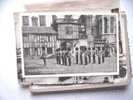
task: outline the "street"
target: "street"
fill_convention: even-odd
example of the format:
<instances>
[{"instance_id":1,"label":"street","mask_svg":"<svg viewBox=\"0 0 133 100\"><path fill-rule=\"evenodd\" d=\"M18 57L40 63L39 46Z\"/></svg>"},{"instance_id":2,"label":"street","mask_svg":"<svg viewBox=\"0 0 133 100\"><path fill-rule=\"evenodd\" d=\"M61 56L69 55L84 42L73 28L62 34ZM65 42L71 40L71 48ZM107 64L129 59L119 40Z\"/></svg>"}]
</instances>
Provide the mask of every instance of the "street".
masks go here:
<instances>
[{"instance_id":1,"label":"street","mask_svg":"<svg viewBox=\"0 0 133 100\"><path fill-rule=\"evenodd\" d=\"M72 63L72 65L70 66L68 66L56 64L56 60L54 58L50 59L46 59L46 65L43 64L43 60L38 58L38 59L25 58L24 62L25 64L25 74L28 75L47 75L51 74L49 75L54 74L66 74L81 73L98 73L96 72L101 73L116 72L117 70L117 64L116 60L117 61L115 57L111 57L113 58L105 58L105 62L101 64L92 64L84 65Z\"/></svg>"}]
</instances>

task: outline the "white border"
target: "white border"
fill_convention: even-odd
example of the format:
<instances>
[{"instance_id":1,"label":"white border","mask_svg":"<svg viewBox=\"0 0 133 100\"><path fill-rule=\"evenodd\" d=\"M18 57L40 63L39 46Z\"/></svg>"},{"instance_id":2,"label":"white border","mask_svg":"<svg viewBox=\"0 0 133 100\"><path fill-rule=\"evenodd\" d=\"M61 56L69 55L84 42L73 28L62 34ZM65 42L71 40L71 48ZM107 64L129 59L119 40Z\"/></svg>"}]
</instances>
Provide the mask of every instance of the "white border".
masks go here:
<instances>
[{"instance_id":1,"label":"white border","mask_svg":"<svg viewBox=\"0 0 133 100\"><path fill-rule=\"evenodd\" d=\"M43 15L41 14L46 15L112 15L116 16L116 31L117 47L117 72L108 72L102 73L104 72L90 73L79 73L75 74L77 73L69 74L56 74L48 75L50 74L46 75L25 75L24 61L23 48L23 42L22 35L20 36L21 42L22 40L21 45L21 49L22 65L22 76L23 78L34 77L34 78L37 77L62 77L77 76L90 76L105 75L118 75L119 73L119 40L118 25L118 14L116 13L101 13L97 12L91 13L86 11L78 12L72 12L74 11L70 12L66 11L64 12L42 12L44 13L40 12L29 12L31 13L26 12L20 13L19 19L20 21L20 30L21 28L20 34L22 34L22 18L20 18L24 15Z\"/></svg>"}]
</instances>

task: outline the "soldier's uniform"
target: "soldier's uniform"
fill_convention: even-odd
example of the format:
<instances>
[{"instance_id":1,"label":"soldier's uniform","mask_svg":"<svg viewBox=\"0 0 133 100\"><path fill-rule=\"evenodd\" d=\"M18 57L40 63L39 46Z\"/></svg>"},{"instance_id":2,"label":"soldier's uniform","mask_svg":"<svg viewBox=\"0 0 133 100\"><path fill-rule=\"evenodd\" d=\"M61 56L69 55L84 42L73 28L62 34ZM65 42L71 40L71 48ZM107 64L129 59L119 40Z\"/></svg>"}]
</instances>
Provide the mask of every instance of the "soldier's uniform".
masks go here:
<instances>
[{"instance_id":1,"label":"soldier's uniform","mask_svg":"<svg viewBox=\"0 0 133 100\"><path fill-rule=\"evenodd\" d=\"M63 50L61 48L60 52L60 56L61 64L63 64Z\"/></svg>"},{"instance_id":2,"label":"soldier's uniform","mask_svg":"<svg viewBox=\"0 0 133 100\"><path fill-rule=\"evenodd\" d=\"M58 59L60 65L61 63L61 50L59 48L58 55Z\"/></svg>"},{"instance_id":3,"label":"soldier's uniform","mask_svg":"<svg viewBox=\"0 0 133 100\"><path fill-rule=\"evenodd\" d=\"M105 58L105 53L104 55L105 51L104 46L102 49L103 52L102 57L102 62L103 64L105 60L104 56Z\"/></svg>"},{"instance_id":4,"label":"soldier's uniform","mask_svg":"<svg viewBox=\"0 0 133 100\"><path fill-rule=\"evenodd\" d=\"M101 64L101 58L99 54L98 57L98 64Z\"/></svg>"},{"instance_id":5,"label":"soldier's uniform","mask_svg":"<svg viewBox=\"0 0 133 100\"><path fill-rule=\"evenodd\" d=\"M58 49L56 51L56 63L59 64L59 60Z\"/></svg>"},{"instance_id":6,"label":"soldier's uniform","mask_svg":"<svg viewBox=\"0 0 133 100\"><path fill-rule=\"evenodd\" d=\"M78 51L76 51L76 64L78 64L79 63L78 58Z\"/></svg>"},{"instance_id":7,"label":"soldier's uniform","mask_svg":"<svg viewBox=\"0 0 133 100\"><path fill-rule=\"evenodd\" d=\"M79 62L79 58L78 60L79 55L78 48L76 48L76 64L80 63Z\"/></svg>"},{"instance_id":8,"label":"soldier's uniform","mask_svg":"<svg viewBox=\"0 0 133 100\"><path fill-rule=\"evenodd\" d=\"M83 64L83 56L82 58L83 53L84 52L80 51L80 64Z\"/></svg>"},{"instance_id":9,"label":"soldier's uniform","mask_svg":"<svg viewBox=\"0 0 133 100\"><path fill-rule=\"evenodd\" d=\"M88 63L87 58L88 54L87 56L87 49L84 54L84 57L85 65L89 64Z\"/></svg>"},{"instance_id":10,"label":"soldier's uniform","mask_svg":"<svg viewBox=\"0 0 133 100\"><path fill-rule=\"evenodd\" d=\"M104 54L102 54L102 62L103 64L105 60L104 59Z\"/></svg>"},{"instance_id":11,"label":"soldier's uniform","mask_svg":"<svg viewBox=\"0 0 133 100\"><path fill-rule=\"evenodd\" d=\"M67 65L67 51L65 49L64 56L64 64Z\"/></svg>"},{"instance_id":12,"label":"soldier's uniform","mask_svg":"<svg viewBox=\"0 0 133 100\"><path fill-rule=\"evenodd\" d=\"M68 65L71 66L71 52L69 50L68 55Z\"/></svg>"},{"instance_id":13,"label":"soldier's uniform","mask_svg":"<svg viewBox=\"0 0 133 100\"><path fill-rule=\"evenodd\" d=\"M95 58L96 54L95 55L96 51L95 53L95 47L93 47L93 54L92 55L93 59L93 63L96 63L96 56Z\"/></svg>"},{"instance_id":14,"label":"soldier's uniform","mask_svg":"<svg viewBox=\"0 0 133 100\"><path fill-rule=\"evenodd\" d=\"M65 52L66 51L62 50L62 64L65 65Z\"/></svg>"},{"instance_id":15,"label":"soldier's uniform","mask_svg":"<svg viewBox=\"0 0 133 100\"><path fill-rule=\"evenodd\" d=\"M91 63L91 54L90 49L89 47L87 52L88 58L88 63Z\"/></svg>"},{"instance_id":16,"label":"soldier's uniform","mask_svg":"<svg viewBox=\"0 0 133 100\"><path fill-rule=\"evenodd\" d=\"M93 63L96 63L95 54L94 52L93 55Z\"/></svg>"}]
</instances>

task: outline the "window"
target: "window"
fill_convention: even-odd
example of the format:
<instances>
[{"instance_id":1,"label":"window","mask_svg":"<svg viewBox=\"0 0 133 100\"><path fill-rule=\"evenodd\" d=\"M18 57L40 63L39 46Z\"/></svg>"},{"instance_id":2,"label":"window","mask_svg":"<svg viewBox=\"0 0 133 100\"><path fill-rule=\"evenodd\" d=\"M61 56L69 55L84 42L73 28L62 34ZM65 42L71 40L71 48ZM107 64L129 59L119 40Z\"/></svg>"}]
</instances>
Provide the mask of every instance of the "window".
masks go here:
<instances>
[{"instance_id":1,"label":"window","mask_svg":"<svg viewBox=\"0 0 133 100\"><path fill-rule=\"evenodd\" d=\"M45 16L43 15L41 15L39 16L40 26L45 26L46 24Z\"/></svg>"},{"instance_id":2,"label":"window","mask_svg":"<svg viewBox=\"0 0 133 100\"><path fill-rule=\"evenodd\" d=\"M37 56L38 56L38 49L36 48L34 48L34 55Z\"/></svg>"},{"instance_id":3,"label":"window","mask_svg":"<svg viewBox=\"0 0 133 100\"><path fill-rule=\"evenodd\" d=\"M32 26L38 26L38 18L34 16L32 18Z\"/></svg>"},{"instance_id":4,"label":"window","mask_svg":"<svg viewBox=\"0 0 133 100\"><path fill-rule=\"evenodd\" d=\"M23 42L28 42L28 34L23 34Z\"/></svg>"},{"instance_id":5,"label":"window","mask_svg":"<svg viewBox=\"0 0 133 100\"><path fill-rule=\"evenodd\" d=\"M99 22L99 27L98 25L99 29L99 33L102 33L102 19L100 19Z\"/></svg>"},{"instance_id":6,"label":"window","mask_svg":"<svg viewBox=\"0 0 133 100\"><path fill-rule=\"evenodd\" d=\"M53 52L52 51L52 47L48 47L47 50L47 54L52 54Z\"/></svg>"},{"instance_id":7,"label":"window","mask_svg":"<svg viewBox=\"0 0 133 100\"><path fill-rule=\"evenodd\" d=\"M102 16L100 15L96 15L96 35L99 36L101 35L102 31Z\"/></svg>"},{"instance_id":8,"label":"window","mask_svg":"<svg viewBox=\"0 0 133 100\"><path fill-rule=\"evenodd\" d=\"M22 20L23 26L28 26L29 24L29 16L22 16Z\"/></svg>"},{"instance_id":9,"label":"window","mask_svg":"<svg viewBox=\"0 0 133 100\"><path fill-rule=\"evenodd\" d=\"M106 17L104 17L104 33L107 33L107 21L108 21Z\"/></svg>"},{"instance_id":10,"label":"window","mask_svg":"<svg viewBox=\"0 0 133 100\"><path fill-rule=\"evenodd\" d=\"M113 33L114 33L114 29L115 19L116 18L112 17L110 19L110 32Z\"/></svg>"},{"instance_id":11,"label":"window","mask_svg":"<svg viewBox=\"0 0 133 100\"><path fill-rule=\"evenodd\" d=\"M24 54L25 56L29 56L30 54L30 49L28 48L24 48Z\"/></svg>"},{"instance_id":12,"label":"window","mask_svg":"<svg viewBox=\"0 0 133 100\"><path fill-rule=\"evenodd\" d=\"M37 43L37 38L38 38L36 34L34 37L34 42Z\"/></svg>"},{"instance_id":13,"label":"window","mask_svg":"<svg viewBox=\"0 0 133 100\"><path fill-rule=\"evenodd\" d=\"M72 34L73 32L73 28L71 26L67 26L66 28L65 26L66 34Z\"/></svg>"},{"instance_id":14,"label":"window","mask_svg":"<svg viewBox=\"0 0 133 100\"><path fill-rule=\"evenodd\" d=\"M50 41L50 36L48 36L48 41Z\"/></svg>"}]
</instances>

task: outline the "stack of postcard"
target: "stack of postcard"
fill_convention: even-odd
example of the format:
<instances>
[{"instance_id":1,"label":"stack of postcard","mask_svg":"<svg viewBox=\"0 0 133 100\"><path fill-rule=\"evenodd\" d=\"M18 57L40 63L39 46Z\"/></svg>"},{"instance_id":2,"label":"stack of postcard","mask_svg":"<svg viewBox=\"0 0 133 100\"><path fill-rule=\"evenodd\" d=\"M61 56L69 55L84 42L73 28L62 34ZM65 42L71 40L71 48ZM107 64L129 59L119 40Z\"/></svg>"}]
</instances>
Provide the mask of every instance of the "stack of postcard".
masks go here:
<instances>
[{"instance_id":1,"label":"stack of postcard","mask_svg":"<svg viewBox=\"0 0 133 100\"><path fill-rule=\"evenodd\" d=\"M99 2L98 0L81 0L76 1L60 2L56 3L44 4L34 4L25 6L26 11L22 12L18 12L14 14L15 23L16 39L16 47L17 61L18 77L19 83L23 86L29 86L31 92L34 93L46 92L55 91L76 90L85 89L94 89L99 88L121 86L125 86L129 83L131 76L130 54L128 42L127 21L126 13L119 10L119 0L103 0L103 2Z\"/></svg>"}]
</instances>

